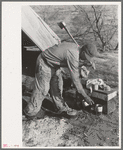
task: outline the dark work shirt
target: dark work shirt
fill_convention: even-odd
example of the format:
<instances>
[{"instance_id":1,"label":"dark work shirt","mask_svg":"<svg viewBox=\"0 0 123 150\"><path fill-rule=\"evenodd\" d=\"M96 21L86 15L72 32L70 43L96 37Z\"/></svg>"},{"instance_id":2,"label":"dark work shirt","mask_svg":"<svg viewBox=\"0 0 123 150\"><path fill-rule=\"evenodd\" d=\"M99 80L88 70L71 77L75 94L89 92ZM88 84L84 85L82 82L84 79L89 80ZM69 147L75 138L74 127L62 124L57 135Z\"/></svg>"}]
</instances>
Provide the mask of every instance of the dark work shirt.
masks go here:
<instances>
[{"instance_id":1,"label":"dark work shirt","mask_svg":"<svg viewBox=\"0 0 123 150\"><path fill-rule=\"evenodd\" d=\"M51 48L48 49L42 52L42 56L47 62L49 66L56 68L63 67L67 67L69 69L72 80L76 87L78 92L82 94L83 89L81 83L80 84L79 73L79 68L78 70L79 64L79 48L76 44L67 42L63 42L65 43L62 43L57 46L56 45Z\"/></svg>"}]
</instances>

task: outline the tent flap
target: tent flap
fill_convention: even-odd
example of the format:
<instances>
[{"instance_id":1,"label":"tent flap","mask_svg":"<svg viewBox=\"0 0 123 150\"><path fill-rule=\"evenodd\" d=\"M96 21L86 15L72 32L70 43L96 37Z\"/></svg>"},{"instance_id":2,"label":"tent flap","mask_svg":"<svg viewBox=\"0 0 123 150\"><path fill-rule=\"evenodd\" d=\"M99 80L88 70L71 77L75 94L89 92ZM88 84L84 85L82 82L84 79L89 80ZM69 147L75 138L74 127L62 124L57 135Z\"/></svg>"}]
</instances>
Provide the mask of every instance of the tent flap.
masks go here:
<instances>
[{"instance_id":1,"label":"tent flap","mask_svg":"<svg viewBox=\"0 0 123 150\"><path fill-rule=\"evenodd\" d=\"M21 27L23 31L23 33L24 31L26 35L27 34L32 41L43 51L46 49L55 45L58 45L60 43L60 39L52 30L38 15L34 12L30 6L22 6L21 11L22 18L21 23Z\"/></svg>"}]
</instances>

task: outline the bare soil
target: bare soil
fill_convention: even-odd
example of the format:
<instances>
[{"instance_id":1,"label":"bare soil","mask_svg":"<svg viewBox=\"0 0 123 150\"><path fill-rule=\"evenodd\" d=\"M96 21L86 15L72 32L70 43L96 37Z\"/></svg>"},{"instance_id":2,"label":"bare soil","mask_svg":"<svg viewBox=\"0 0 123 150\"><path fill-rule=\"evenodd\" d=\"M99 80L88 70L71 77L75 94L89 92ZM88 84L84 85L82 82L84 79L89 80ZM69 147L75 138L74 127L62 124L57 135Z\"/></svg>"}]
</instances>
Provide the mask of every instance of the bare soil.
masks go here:
<instances>
[{"instance_id":1,"label":"bare soil","mask_svg":"<svg viewBox=\"0 0 123 150\"><path fill-rule=\"evenodd\" d=\"M25 147L75 147L96 146L119 146L119 100L118 95L115 100L116 102L116 110L112 113L108 115L104 115L97 116L93 114L83 110L79 110L78 113L78 117L69 119L65 117L60 117L49 114L46 114L44 118L43 119L33 120L26 120L25 116L23 116L22 126L23 128L23 135L22 139L24 148ZM91 78L98 78L96 77L103 79L106 84L107 84L112 88L118 90L118 53L116 52L106 52L101 54L100 58L95 59L97 69L95 72L91 72L90 77Z\"/></svg>"}]
</instances>

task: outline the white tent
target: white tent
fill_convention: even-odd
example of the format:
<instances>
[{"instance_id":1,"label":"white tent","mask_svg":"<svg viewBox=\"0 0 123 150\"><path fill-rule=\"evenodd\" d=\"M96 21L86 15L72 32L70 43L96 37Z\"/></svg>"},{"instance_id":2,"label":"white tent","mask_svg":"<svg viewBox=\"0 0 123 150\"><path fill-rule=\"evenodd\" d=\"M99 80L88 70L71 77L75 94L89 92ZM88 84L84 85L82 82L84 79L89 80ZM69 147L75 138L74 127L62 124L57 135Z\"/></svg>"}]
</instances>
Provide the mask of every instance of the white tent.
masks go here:
<instances>
[{"instance_id":1,"label":"white tent","mask_svg":"<svg viewBox=\"0 0 123 150\"><path fill-rule=\"evenodd\" d=\"M58 45L60 43L60 39L51 29L42 19L38 16L30 6L22 6L21 11L22 18L21 23L21 27L24 33L38 46L40 50L44 51L46 49L55 45Z\"/></svg>"}]
</instances>

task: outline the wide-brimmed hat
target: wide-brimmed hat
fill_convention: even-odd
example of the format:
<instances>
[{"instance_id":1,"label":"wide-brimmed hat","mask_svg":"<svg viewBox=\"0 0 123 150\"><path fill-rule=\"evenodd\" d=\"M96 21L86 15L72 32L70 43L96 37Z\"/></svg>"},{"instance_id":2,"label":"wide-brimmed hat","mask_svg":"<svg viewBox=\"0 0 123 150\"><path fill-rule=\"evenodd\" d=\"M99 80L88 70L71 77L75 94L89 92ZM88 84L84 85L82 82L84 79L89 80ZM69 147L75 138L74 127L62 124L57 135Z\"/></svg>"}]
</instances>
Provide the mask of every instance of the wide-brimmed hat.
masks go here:
<instances>
[{"instance_id":1,"label":"wide-brimmed hat","mask_svg":"<svg viewBox=\"0 0 123 150\"><path fill-rule=\"evenodd\" d=\"M99 55L98 50L97 52L97 48L94 44L90 43L89 44L85 44L81 49L80 54L80 59L84 60L88 60L92 65L94 62L93 58L96 57L100 56Z\"/></svg>"}]
</instances>

